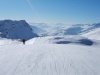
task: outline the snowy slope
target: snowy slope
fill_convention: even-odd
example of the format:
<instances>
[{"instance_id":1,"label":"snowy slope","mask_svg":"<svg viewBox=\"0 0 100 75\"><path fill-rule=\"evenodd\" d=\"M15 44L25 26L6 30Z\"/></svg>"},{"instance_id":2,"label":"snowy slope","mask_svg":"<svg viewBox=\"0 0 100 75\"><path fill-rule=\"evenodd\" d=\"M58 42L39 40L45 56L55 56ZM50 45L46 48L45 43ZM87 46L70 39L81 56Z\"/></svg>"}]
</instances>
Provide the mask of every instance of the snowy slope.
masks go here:
<instances>
[{"instance_id":1,"label":"snowy slope","mask_svg":"<svg viewBox=\"0 0 100 75\"><path fill-rule=\"evenodd\" d=\"M19 44L23 44L19 41L21 40L13 40L4 38L0 38L0 46L10 45L14 44L13 45Z\"/></svg>"},{"instance_id":2,"label":"snowy slope","mask_svg":"<svg viewBox=\"0 0 100 75\"><path fill-rule=\"evenodd\" d=\"M0 22L0 37L4 38L15 39L26 39L26 40L30 39L34 37L37 37L38 35L32 32L32 29L26 21L22 20L18 21L7 20L3 20L1 21Z\"/></svg>"},{"instance_id":3,"label":"snowy slope","mask_svg":"<svg viewBox=\"0 0 100 75\"><path fill-rule=\"evenodd\" d=\"M81 35L90 39L100 40L100 28L97 28L87 33L84 33Z\"/></svg>"},{"instance_id":4,"label":"snowy slope","mask_svg":"<svg viewBox=\"0 0 100 75\"><path fill-rule=\"evenodd\" d=\"M84 37L80 36L49 36L47 37L42 37L34 38L30 40L27 41L26 44L74 44L85 45L90 46L94 44L96 42L94 41L93 41Z\"/></svg>"},{"instance_id":5,"label":"snowy slope","mask_svg":"<svg viewBox=\"0 0 100 75\"><path fill-rule=\"evenodd\" d=\"M17 42L16 43L14 46L13 43L9 45L0 45L0 75L100 75L100 59L99 61L100 55L100 47L98 46L93 46L95 45L89 46L82 45L70 44L49 44L49 43L50 38L55 38L59 40L61 37L60 38L54 37L41 37L39 38L34 38L28 41L26 45L23 45ZM45 43L45 40L49 41L48 42L48 43ZM38 42L44 42L39 44ZM77 36L77 39L80 39L80 37L78 38ZM54 41L53 39L52 41Z\"/></svg>"}]
</instances>

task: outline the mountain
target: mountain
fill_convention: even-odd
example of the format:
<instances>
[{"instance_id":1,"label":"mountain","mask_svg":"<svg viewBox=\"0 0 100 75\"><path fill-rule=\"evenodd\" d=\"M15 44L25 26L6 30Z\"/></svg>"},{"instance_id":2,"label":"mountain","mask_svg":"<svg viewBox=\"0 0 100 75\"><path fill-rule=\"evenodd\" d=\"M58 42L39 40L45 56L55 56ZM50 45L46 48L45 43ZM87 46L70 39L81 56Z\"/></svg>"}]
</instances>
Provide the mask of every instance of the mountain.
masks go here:
<instances>
[{"instance_id":1,"label":"mountain","mask_svg":"<svg viewBox=\"0 0 100 75\"><path fill-rule=\"evenodd\" d=\"M34 23L30 25L37 27L39 29L34 31L36 32L36 33L42 36L44 36L44 32L45 34L45 36L57 36L70 35L82 35L86 34L90 32L91 34L91 30L93 32L94 30L94 34L96 30L96 33L99 33L99 29L97 28L100 28L100 23L88 24L65 24L61 23L53 24L48 24L44 23L46 24L42 23ZM98 38L100 38L99 35Z\"/></svg>"},{"instance_id":2,"label":"mountain","mask_svg":"<svg viewBox=\"0 0 100 75\"><path fill-rule=\"evenodd\" d=\"M32 32L32 29L29 25L25 20L16 21L8 20L1 20L0 23L0 37L4 38L13 39L24 39L28 40L34 37L38 37L38 35Z\"/></svg>"},{"instance_id":3,"label":"mountain","mask_svg":"<svg viewBox=\"0 0 100 75\"><path fill-rule=\"evenodd\" d=\"M84 33L81 35L90 39L100 40L100 28L95 28L97 29L94 29L86 33Z\"/></svg>"},{"instance_id":4,"label":"mountain","mask_svg":"<svg viewBox=\"0 0 100 75\"><path fill-rule=\"evenodd\" d=\"M40 36L47 36L47 31L41 28L39 28L35 26L30 25L34 33L36 33Z\"/></svg>"}]
</instances>

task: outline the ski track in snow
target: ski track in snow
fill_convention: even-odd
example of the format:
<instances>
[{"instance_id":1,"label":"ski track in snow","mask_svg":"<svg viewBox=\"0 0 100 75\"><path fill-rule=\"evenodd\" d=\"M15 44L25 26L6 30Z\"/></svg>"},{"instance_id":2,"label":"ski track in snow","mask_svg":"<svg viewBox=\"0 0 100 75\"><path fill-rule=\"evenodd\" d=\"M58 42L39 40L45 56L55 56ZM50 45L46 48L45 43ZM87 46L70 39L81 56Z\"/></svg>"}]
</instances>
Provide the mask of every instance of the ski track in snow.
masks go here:
<instances>
[{"instance_id":1,"label":"ski track in snow","mask_svg":"<svg viewBox=\"0 0 100 75\"><path fill-rule=\"evenodd\" d=\"M32 45L12 45L0 46L0 75L100 75L100 59L99 61L100 53L99 48L92 47L86 46L73 45L67 44L68 45L50 44L34 44Z\"/></svg>"}]
</instances>

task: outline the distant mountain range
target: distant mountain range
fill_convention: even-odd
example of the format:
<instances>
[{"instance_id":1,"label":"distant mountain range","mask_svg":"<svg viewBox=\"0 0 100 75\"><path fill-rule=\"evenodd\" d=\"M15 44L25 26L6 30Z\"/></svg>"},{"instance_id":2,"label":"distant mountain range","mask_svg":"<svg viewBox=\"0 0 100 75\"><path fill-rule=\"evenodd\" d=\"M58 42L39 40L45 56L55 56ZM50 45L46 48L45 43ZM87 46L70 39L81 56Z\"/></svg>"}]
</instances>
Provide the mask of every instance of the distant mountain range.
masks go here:
<instances>
[{"instance_id":1,"label":"distant mountain range","mask_svg":"<svg viewBox=\"0 0 100 75\"><path fill-rule=\"evenodd\" d=\"M15 21L9 20L1 20L0 23L0 36L1 38L16 39L24 39L28 40L35 37L38 37L38 35L41 36L56 36L71 35L79 35L92 39L100 40L100 23L88 24L72 24L72 25L60 23L55 24L39 23L32 23L28 24L25 20L16 21L15 19Z\"/></svg>"},{"instance_id":2,"label":"distant mountain range","mask_svg":"<svg viewBox=\"0 0 100 75\"><path fill-rule=\"evenodd\" d=\"M0 23L0 37L2 38L15 39L26 39L26 40L30 39L34 37L37 37L38 35L34 33L33 33L32 29L29 25L25 20L16 21L8 20L1 20Z\"/></svg>"},{"instance_id":3,"label":"distant mountain range","mask_svg":"<svg viewBox=\"0 0 100 75\"><path fill-rule=\"evenodd\" d=\"M41 36L56 36L71 35L79 35L84 36L88 38L90 38L90 36L93 37L97 37L98 35L98 38L92 38L95 39L100 39L100 35L99 37L100 33L100 23L88 24L71 24L73 25L69 24L65 24L61 23L53 24L39 23L30 23L31 26L35 33L36 33Z\"/></svg>"}]
</instances>

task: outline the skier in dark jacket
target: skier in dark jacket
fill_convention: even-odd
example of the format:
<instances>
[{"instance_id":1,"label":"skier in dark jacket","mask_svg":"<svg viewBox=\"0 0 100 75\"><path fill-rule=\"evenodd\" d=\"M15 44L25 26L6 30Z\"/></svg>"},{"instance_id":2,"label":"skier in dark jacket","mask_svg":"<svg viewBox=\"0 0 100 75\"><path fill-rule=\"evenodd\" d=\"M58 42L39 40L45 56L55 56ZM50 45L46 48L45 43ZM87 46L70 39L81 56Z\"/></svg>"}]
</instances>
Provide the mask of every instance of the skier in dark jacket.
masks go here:
<instances>
[{"instance_id":1,"label":"skier in dark jacket","mask_svg":"<svg viewBox=\"0 0 100 75\"><path fill-rule=\"evenodd\" d=\"M26 40L24 38L22 41L24 45Z\"/></svg>"}]
</instances>

